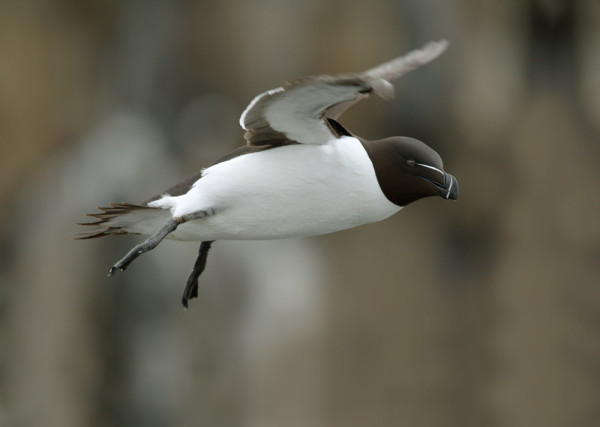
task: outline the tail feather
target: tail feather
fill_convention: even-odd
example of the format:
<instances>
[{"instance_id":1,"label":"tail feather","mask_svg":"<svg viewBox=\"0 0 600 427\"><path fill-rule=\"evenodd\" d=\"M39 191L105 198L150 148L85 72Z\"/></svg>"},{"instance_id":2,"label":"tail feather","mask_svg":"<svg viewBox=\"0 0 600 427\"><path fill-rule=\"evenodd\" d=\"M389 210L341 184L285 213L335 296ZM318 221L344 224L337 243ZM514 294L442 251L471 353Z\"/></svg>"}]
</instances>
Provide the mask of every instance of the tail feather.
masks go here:
<instances>
[{"instance_id":1,"label":"tail feather","mask_svg":"<svg viewBox=\"0 0 600 427\"><path fill-rule=\"evenodd\" d=\"M105 236L110 235L127 234L127 232L123 230L119 230L114 228L106 227L101 229L88 232L83 232L75 233L74 239L78 240L82 240L96 238Z\"/></svg>"},{"instance_id":2,"label":"tail feather","mask_svg":"<svg viewBox=\"0 0 600 427\"><path fill-rule=\"evenodd\" d=\"M97 227L95 229L88 231L76 233L74 238L79 240L96 238L109 235L130 234L153 234L170 215L170 211L162 209L127 203L110 203L110 207L97 207L103 213L97 213L85 214L96 219L96 221L80 223L77 225Z\"/></svg>"}]
</instances>

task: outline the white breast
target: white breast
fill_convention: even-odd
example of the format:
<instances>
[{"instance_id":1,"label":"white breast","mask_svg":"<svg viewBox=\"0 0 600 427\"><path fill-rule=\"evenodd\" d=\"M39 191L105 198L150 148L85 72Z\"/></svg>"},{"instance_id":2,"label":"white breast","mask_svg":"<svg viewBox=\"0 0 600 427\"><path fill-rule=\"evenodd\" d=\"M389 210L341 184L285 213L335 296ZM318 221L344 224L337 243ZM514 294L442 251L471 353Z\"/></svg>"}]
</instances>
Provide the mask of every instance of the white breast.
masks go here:
<instances>
[{"instance_id":1,"label":"white breast","mask_svg":"<svg viewBox=\"0 0 600 427\"><path fill-rule=\"evenodd\" d=\"M272 239L323 234L385 219L401 209L386 198L379 187L371 161L361 144L356 138L343 137L322 145L291 145L241 156L208 168L187 194L176 197L166 197L152 204L157 207L170 208L174 216L178 217L200 210L213 209L217 212L213 215L184 224L174 233L173 238L189 240L248 239Z\"/></svg>"}]
</instances>

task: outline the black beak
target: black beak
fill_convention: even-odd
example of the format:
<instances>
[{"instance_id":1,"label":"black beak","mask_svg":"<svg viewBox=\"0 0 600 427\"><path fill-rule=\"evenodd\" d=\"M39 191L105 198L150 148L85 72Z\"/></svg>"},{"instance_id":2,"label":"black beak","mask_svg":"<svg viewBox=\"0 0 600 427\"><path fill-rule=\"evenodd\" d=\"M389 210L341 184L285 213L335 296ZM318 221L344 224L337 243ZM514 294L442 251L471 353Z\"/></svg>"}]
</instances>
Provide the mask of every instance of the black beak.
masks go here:
<instances>
[{"instance_id":1,"label":"black beak","mask_svg":"<svg viewBox=\"0 0 600 427\"><path fill-rule=\"evenodd\" d=\"M440 196L446 199L456 200L458 196L459 187L458 186L458 182L454 176L446 173L444 179L445 177L445 182L443 187L441 186L437 186L440 192Z\"/></svg>"},{"instance_id":2,"label":"black beak","mask_svg":"<svg viewBox=\"0 0 600 427\"><path fill-rule=\"evenodd\" d=\"M416 164L422 168L420 168L418 177L434 185L438 190L439 196L446 199L457 200L459 188L457 179L453 175L449 174L438 168L433 166L419 163Z\"/></svg>"},{"instance_id":3,"label":"black beak","mask_svg":"<svg viewBox=\"0 0 600 427\"><path fill-rule=\"evenodd\" d=\"M452 200L456 200L458 196L458 183L456 179L453 175L437 170L438 172L443 173L443 184L437 180L436 180L421 176L422 179L424 179L432 184L437 188L439 192L439 196L443 198Z\"/></svg>"}]
</instances>

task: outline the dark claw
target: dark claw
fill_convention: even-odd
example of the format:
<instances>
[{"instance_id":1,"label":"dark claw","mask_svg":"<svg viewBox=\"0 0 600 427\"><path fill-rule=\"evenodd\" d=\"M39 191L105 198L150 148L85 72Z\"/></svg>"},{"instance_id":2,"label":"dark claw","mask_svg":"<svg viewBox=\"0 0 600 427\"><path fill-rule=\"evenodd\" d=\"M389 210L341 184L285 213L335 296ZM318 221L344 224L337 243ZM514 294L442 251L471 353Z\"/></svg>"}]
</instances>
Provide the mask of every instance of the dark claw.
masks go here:
<instances>
[{"instance_id":1,"label":"dark claw","mask_svg":"<svg viewBox=\"0 0 600 427\"><path fill-rule=\"evenodd\" d=\"M109 271L108 276L111 277L115 274L117 270L124 271L125 271L126 267L126 266L119 265L122 263L120 262L118 262L118 263L111 267L111 268Z\"/></svg>"},{"instance_id":2,"label":"dark claw","mask_svg":"<svg viewBox=\"0 0 600 427\"><path fill-rule=\"evenodd\" d=\"M193 270L189 276L183 293L181 301L184 308L188 308L189 299L197 298L198 294L198 278L205 268L207 256L213 241L203 241L200 246L199 250L199 254L195 263Z\"/></svg>"},{"instance_id":3,"label":"dark claw","mask_svg":"<svg viewBox=\"0 0 600 427\"><path fill-rule=\"evenodd\" d=\"M198 297L198 277L202 271L198 272L195 268L194 270L190 275L186 284L181 300L183 307L187 309L188 307L189 300Z\"/></svg>"}]
</instances>

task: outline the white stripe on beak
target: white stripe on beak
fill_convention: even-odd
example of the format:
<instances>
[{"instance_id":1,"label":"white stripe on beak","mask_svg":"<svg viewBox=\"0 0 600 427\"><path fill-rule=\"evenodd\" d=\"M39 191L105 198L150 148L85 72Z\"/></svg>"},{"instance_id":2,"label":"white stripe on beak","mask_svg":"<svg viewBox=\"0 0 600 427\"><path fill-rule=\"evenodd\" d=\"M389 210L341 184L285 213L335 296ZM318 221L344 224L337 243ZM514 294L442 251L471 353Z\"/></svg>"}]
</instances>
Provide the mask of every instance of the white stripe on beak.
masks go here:
<instances>
[{"instance_id":1,"label":"white stripe on beak","mask_svg":"<svg viewBox=\"0 0 600 427\"><path fill-rule=\"evenodd\" d=\"M450 193L451 195L451 190L454 182L452 181L455 181L451 179L450 182L449 188L448 188L446 197L444 198L449 199Z\"/></svg>"}]
</instances>

